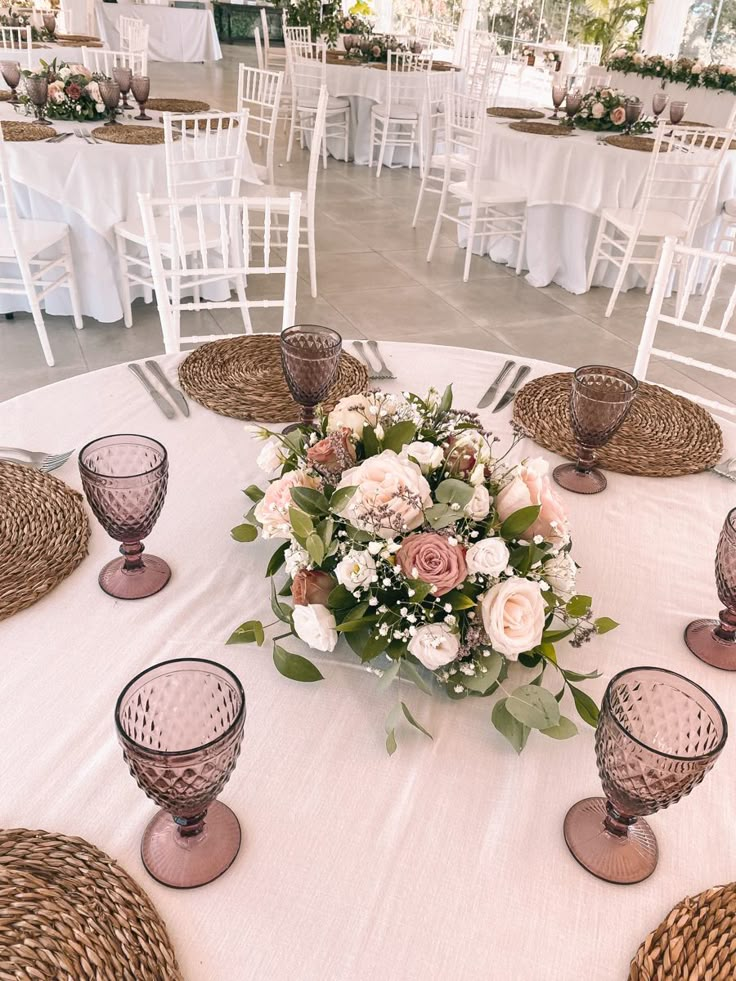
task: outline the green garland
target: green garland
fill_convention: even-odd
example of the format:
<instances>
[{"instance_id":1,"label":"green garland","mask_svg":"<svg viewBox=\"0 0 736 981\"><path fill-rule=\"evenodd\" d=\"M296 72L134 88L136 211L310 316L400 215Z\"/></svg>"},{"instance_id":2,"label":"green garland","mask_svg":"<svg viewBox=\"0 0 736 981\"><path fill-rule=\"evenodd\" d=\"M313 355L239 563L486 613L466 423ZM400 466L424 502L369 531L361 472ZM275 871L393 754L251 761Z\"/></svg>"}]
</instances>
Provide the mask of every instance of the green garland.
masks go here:
<instances>
[{"instance_id":1,"label":"green garland","mask_svg":"<svg viewBox=\"0 0 736 981\"><path fill-rule=\"evenodd\" d=\"M719 64L706 65L694 59L682 57L677 59L671 59L656 55L647 56L620 48L607 62L606 67L609 71L617 71L626 74L635 74L642 77L659 79L663 86L666 82L684 84L689 88L702 88L736 93L736 67Z\"/></svg>"}]
</instances>

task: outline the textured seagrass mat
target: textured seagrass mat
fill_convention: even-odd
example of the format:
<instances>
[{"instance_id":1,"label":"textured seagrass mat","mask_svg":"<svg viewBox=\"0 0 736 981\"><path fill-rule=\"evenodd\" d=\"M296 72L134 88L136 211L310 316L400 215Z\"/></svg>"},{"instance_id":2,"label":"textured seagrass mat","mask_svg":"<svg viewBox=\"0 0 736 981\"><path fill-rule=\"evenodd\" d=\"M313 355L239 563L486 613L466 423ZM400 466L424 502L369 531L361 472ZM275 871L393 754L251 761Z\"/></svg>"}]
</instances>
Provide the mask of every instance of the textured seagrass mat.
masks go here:
<instances>
[{"instance_id":1,"label":"textured seagrass mat","mask_svg":"<svg viewBox=\"0 0 736 981\"><path fill-rule=\"evenodd\" d=\"M516 120L522 120L543 119L545 114L541 111L514 107L496 107L487 108L486 112L488 116L506 118Z\"/></svg>"},{"instance_id":2,"label":"textured seagrass mat","mask_svg":"<svg viewBox=\"0 0 736 981\"><path fill-rule=\"evenodd\" d=\"M606 137L601 141L609 145L619 148L651 153L655 145L655 138L644 136L631 136L619 134L615 134ZM660 145L660 153L667 149L664 145Z\"/></svg>"},{"instance_id":3,"label":"textured seagrass mat","mask_svg":"<svg viewBox=\"0 0 736 981\"><path fill-rule=\"evenodd\" d=\"M182 387L195 401L219 414L239 419L273 423L294 421L299 418L299 408L293 400L282 372L279 336L251 335L211 342L192 351L179 366L179 377ZM355 358L344 352L340 356L336 382L322 405L329 411L340 398L366 390L368 379L366 368Z\"/></svg>"},{"instance_id":4,"label":"textured seagrass mat","mask_svg":"<svg viewBox=\"0 0 736 981\"><path fill-rule=\"evenodd\" d=\"M12 92L8 90L0 90L0 101L9 101L12 97Z\"/></svg>"},{"instance_id":5,"label":"textured seagrass mat","mask_svg":"<svg viewBox=\"0 0 736 981\"><path fill-rule=\"evenodd\" d=\"M159 98L155 99L149 99L146 105L147 110L162 111L176 113L188 113L205 112L210 109L210 105L202 101L171 98Z\"/></svg>"},{"instance_id":6,"label":"textured seagrass mat","mask_svg":"<svg viewBox=\"0 0 736 981\"><path fill-rule=\"evenodd\" d=\"M736 975L736 882L704 891L694 897L687 897L675 906L661 924L646 937L631 963L628 981L733 981Z\"/></svg>"},{"instance_id":7,"label":"textured seagrass mat","mask_svg":"<svg viewBox=\"0 0 736 981\"><path fill-rule=\"evenodd\" d=\"M521 132L556 137L568 137L574 134L574 130L570 127L562 126L557 123L529 121L518 121L509 123L509 129Z\"/></svg>"},{"instance_id":8,"label":"textured seagrass mat","mask_svg":"<svg viewBox=\"0 0 736 981\"><path fill-rule=\"evenodd\" d=\"M657 477L679 476L704 471L717 463L723 452L722 433L717 423L702 407L659 386L640 382L638 393L621 428L597 454L600 466L611 471L628 474ZM571 459L576 459L576 443L571 430L569 408L572 373L557 373L535 379L523 387L514 401L513 418L529 436L542 446Z\"/></svg>"},{"instance_id":9,"label":"textured seagrass mat","mask_svg":"<svg viewBox=\"0 0 736 981\"><path fill-rule=\"evenodd\" d=\"M164 143L164 129L148 126L133 126L118 124L119 125L101 126L93 129L90 135L96 139L106 142L128 145L155 145Z\"/></svg>"},{"instance_id":10,"label":"textured seagrass mat","mask_svg":"<svg viewBox=\"0 0 736 981\"><path fill-rule=\"evenodd\" d=\"M181 981L182 977L164 923L146 894L110 857L81 838L24 829L0 830L0 978L30 981Z\"/></svg>"},{"instance_id":11,"label":"textured seagrass mat","mask_svg":"<svg viewBox=\"0 0 736 981\"><path fill-rule=\"evenodd\" d=\"M52 127L35 123L26 123L13 120L1 120L0 125L5 141L10 142L33 141L38 141L48 139L56 135L56 131Z\"/></svg>"},{"instance_id":12,"label":"textured seagrass mat","mask_svg":"<svg viewBox=\"0 0 736 981\"><path fill-rule=\"evenodd\" d=\"M79 564L86 555L90 530L81 495L56 478L26 466L2 462L0 466L0 620L30 606L64 580Z\"/></svg>"},{"instance_id":13,"label":"textured seagrass mat","mask_svg":"<svg viewBox=\"0 0 736 981\"><path fill-rule=\"evenodd\" d=\"M55 43L64 46L75 46L98 47L102 47L103 43L100 38L95 36L79 35L69 35L67 34L61 35L57 33L55 36Z\"/></svg>"}]
</instances>

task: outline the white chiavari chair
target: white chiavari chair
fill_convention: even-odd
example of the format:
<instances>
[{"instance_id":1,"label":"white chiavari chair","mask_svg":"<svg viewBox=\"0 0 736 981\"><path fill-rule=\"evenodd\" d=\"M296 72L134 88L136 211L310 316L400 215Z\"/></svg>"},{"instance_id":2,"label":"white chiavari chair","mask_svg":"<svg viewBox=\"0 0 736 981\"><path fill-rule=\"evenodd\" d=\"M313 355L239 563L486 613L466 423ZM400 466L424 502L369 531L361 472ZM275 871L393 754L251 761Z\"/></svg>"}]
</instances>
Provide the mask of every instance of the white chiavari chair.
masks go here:
<instances>
[{"instance_id":1,"label":"white chiavari chair","mask_svg":"<svg viewBox=\"0 0 736 981\"><path fill-rule=\"evenodd\" d=\"M430 53L433 49L434 45L435 28L433 22L430 18L418 17L414 21L413 34L414 39L422 45L424 54Z\"/></svg>"},{"instance_id":2,"label":"white chiavari chair","mask_svg":"<svg viewBox=\"0 0 736 981\"><path fill-rule=\"evenodd\" d=\"M2 60L2 50L11 50L23 53L21 59L25 64L21 66L29 70L32 68L32 31L30 26L24 27L8 27L0 26L0 60Z\"/></svg>"},{"instance_id":3,"label":"white chiavari chair","mask_svg":"<svg viewBox=\"0 0 736 981\"><path fill-rule=\"evenodd\" d=\"M605 315L610 317L630 266L649 266L650 270L649 289L652 283L664 239L670 235L689 246L697 229L706 199L719 172L734 131L713 128L675 127L663 119L658 125L642 195L636 206L630 209L603 209L589 267L587 287L591 288L598 263L602 261L609 262L619 270Z\"/></svg>"},{"instance_id":4,"label":"white chiavari chair","mask_svg":"<svg viewBox=\"0 0 736 981\"><path fill-rule=\"evenodd\" d=\"M287 68L287 57L285 49L276 49L272 47L270 40L270 32L267 14L265 8L261 8L260 13L264 60L264 69L272 71L285 71ZM285 25L285 13L282 13L282 24Z\"/></svg>"},{"instance_id":5,"label":"white chiavari chair","mask_svg":"<svg viewBox=\"0 0 736 981\"><path fill-rule=\"evenodd\" d=\"M454 87L453 73L428 71L425 77L425 91L421 124L423 128L422 148L423 152L421 179L412 226L416 227L425 193L441 193L445 168L445 154L441 148L444 141L444 103L447 92ZM458 161L458 177L465 173L465 161Z\"/></svg>"},{"instance_id":6,"label":"white chiavari chair","mask_svg":"<svg viewBox=\"0 0 736 981\"><path fill-rule=\"evenodd\" d=\"M76 328L81 329L83 325L70 246L68 225L60 222L22 219L17 216L6 156L3 134L0 129L0 264L4 267L0 274L0 295L7 294L25 296L29 304L34 323L46 362L50 367L55 364L44 321L41 304L50 293L61 287L68 289ZM18 274L13 276L7 266L18 266ZM48 255L52 249L55 254L53 258Z\"/></svg>"},{"instance_id":7,"label":"white chiavari chair","mask_svg":"<svg viewBox=\"0 0 736 981\"><path fill-rule=\"evenodd\" d=\"M712 373L736 382L736 371L700 358L696 359L655 345L657 330L664 325L698 335L698 351L705 351L704 337L712 339L706 343L713 354L718 342L723 342L724 359L735 364L736 348L728 348L727 344L736 344L736 334L733 323L736 312L736 256L699 249L679 244L674 237L667 237L663 246L633 373L638 378L645 381L651 356L663 359L671 363ZM736 416L736 405L707 399L689 392L674 391L718 412ZM674 311L668 313L662 310L675 269L679 271L679 287Z\"/></svg>"},{"instance_id":8,"label":"white chiavari chair","mask_svg":"<svg viewBox=\"0 0 736 981\"><path fill-rule=\"evenodd\" d=\"M94 73L99 73L112 77L112 69L119 66L130 68L134 75L145 75L147 56L142 52L93 48L82 47L82 62L84 66Z\"/></svg>"},{"instance_id":9,"label":"white chiavari chair","mask_svg":"<svg viewBox=\"0 0 736 981\"><path fill-rule=\"evenodd\" d=\"M375 147L379 146L376 177L380 177L387 148L409 148L409 168L413 166L413 156L415 146L422 154L420 123L420 117L424 96L423 73L431 71L431 58L409 53L388 51L386 100L373 105L371 109L371 120L370 143L371 151L370 166L373 167Z\"/></svg>"},{"instance_id":10,"label":"white chiavari chair","mask_svg":"<svg viewBox=\"0 0 736 981\"><path fill-rule=\"evenodd\" d=\"M488 80L492 70L496 65L497 58L493 43L485 36L470 48L465 74L465 94L473 98L478 98L481 93L487 93ZM505 59L498 59L498 67L504 62L503 74L506 70Z\"/></svg>"},{"instance_id":11,"label":"white chiavari chair","mask_svg":"<svg viewBox=\"0 0 736 981\"><path fill-rule=\"evenodd\" d=\"M229 113L203 113L192 115L163 114L164 127L167 194L171 199L210 196L217 193L235 197L239 194L246 149L248 114L244 112ZM150 259L144 250L145 236L140 218L130 218L114 226L125 322L126 327L132 327L131 285L142 287L146 301L150 303L152 282ZM168 225L164 215L158 223L158 239L164 252L171 255ZM194 242L196 229L190 222L184 226Z\"/></svg>"},{"instance_id":12,"label":"white chiavari chair","mask_svg":"<svg viewBox=\"0 0 736 981\"><path fill-rule=\"evenodd\" d=\"M181 335L181 314L190 311L239 309L247 332L252 329L250 311L254 309L282 308L282 330L295 322L300 209L300 194L294 193L289 196L256 200L237 196L228 197L151 200L147 194L138 196L166 353L180 352L182 344L195 344L238 334ZM249 299L245 290L253 288L255 279L266 276L283 276L283 295L277 299ZM209 287L221 287L227 283L226 299L201 301L201 293ZM281 258L283 227L275 221L285 216L288 222L285 260ZM232 281L236 283L235 299L229 288ZM161 237L162 224L167 229L165 242Z\"/></svg>"},{"instance_id":13,"label":"white chiavari chair","mask_svg":"<svg viewBox=\"0 0 736 981\"><path fill-rule=\"evenodd\" d=\"M599 66L601 62L602 50L602 46L597 44L581 44L577 46L577 60L576 71L579 72L590 66Z\"/></svg>"},{"instance_id":14,"label":"white chiavari chair","mask_svg":"<svg viewBox=\"0 0 736 981\"><path fill-rule=\"evenodd\" d=\"M292 89L292 109L286 160L290 162L295 134L299 133L301 145L305 145L305 136L312 131L321 88L326 87L326 47L323 43L310 44L288 40L287 49ZM348 159L349 147L350 104L348 98L329 96L328 101L325 134L322 144L323 166L327 161L327 139L332 138L342 138L344 159Z\"/></svg>"},{"instance_id":15,"label":"white chiavari chair","mask_svg":"<svg viewBox=\"0 0 736 981\"><path fill-rule=\"evenodd\" d=\"M121 16L118 23L121 50L137 53L143 55L143 66L141 74L147 75L147 71L150 25L136 17Z\"/></svg>"},{"instance_id":16,"label":"white chiavari chair","mask_svg":"<svg viewBox=\"0 0 736 981\"><path fill-rule=\"evenodd\" d=\"M267 71L240 64L239 71L237 102L237 110L247 112L247 135L257 138L259 147L266 141L266 158L265 165L256 165L256 172L259 178L270 184L274 184L274 154L284 73Z\"/></svg>"},{"instance_id":17,"label":"white chiavari chair","mask_svg":"<svg viewBox=\"0 0 736 981\"><path fill-rule=\"evenodd\" d=\"M302 44L312 44L312 34L310 26L285 26L283 30L285 43L294 42Z\"/></svg>"},{"instance_id":18,"label":"white chiavari chair","mask_svg":"<svg viewBox=\"0 0 736 981\"><path fill-rule=\"evenodd\" d=\"M583 90L586 92L596 88L610 87L612 75L606 69L595 65L589 65L584 69L583 82Z\"/></svg>"},{"instance_id":19,"label":"white chiavari chair","mask_svg":"<svg viewBox=\"0 0 736 981\"><path fill-rule=\"evenodd\" d=\"M261 70L266 70L265 64L265 60L262 41L261 40L261 31L257 26L254 30L254 39L256 51L257 67Z\"/></svg>"},{"instance_id":20,"label":"white chiavari chair","mask_svg":"<svg viewBox=\"0 0 736 981\"><path fill-rule=\"evenodd\" d=\"M437 242L442 221L447 220L466 230L467 240L463 282L468 281L474 243L479 239L486 244L495 239L508 239L517 243L516 273L521 272L526 235L526 192L520 187L481 177L482 150L487 119L485 100L449 92L445 100L445 170L438 212L426 261L430 262ZM460 181L453 181L453 175L458 172L452 160L463 160L465 167L465 178ZM456 207L455 212L448 210L448 197L452 198Z\"/></svg>"}]
</instances>

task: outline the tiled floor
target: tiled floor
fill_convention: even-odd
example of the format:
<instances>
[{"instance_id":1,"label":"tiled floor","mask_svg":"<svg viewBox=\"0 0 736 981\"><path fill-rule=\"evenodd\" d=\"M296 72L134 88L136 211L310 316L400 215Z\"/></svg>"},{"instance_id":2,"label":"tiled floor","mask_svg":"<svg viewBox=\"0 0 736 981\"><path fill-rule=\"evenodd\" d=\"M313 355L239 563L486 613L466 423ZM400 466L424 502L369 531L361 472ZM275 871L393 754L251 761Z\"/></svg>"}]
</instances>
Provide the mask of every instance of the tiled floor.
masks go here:
<instances>
[{"instance_id":1,"label":"tiled floor","mask_svg":"<svg viewBox=\"0 0 736 981\"><path fill-rule=\"evenodd\" d=\"M416 230L410 226L418 187L417 171L385 170L378 181L373 170L330 160L326 171L320 171L317 200L318 299L310 298L305 261L301 268L297 310L298 320L332 325L345 336L422 341L479 348L571 364L601 362L632 368L648 300L640 289L621 296L612 319L603 316L610 291L598 288L583 296L574 296L555 286L539 290L487 259L474 258L470 283L462 284L463 251L458 249L450 231L444 233L432 264L425 261L437 197L429 195ZM85 371L163 353L157 310L136 300L133 329L86 320L84 330L76 332L70 319L52 316L46 319L57 362L53 369L46 366L29 316L17 315L14 321L0 320L0 400ZM252 47L225 46L222 62L204 65L151 64L152 90L158 96L181 94L184 81L189 93L223 109L233 108L238 61L254 62ZM671 365L655 364L652 379L708 397L734 398L732 381L688 369L689 379ZM240 317L231 312L197 314L203 332L239 330ZM277 181L283 185L305 180L306 154L297 150L290 165L278 164ZM736 349L728 363L720 350L710 355L701 337L685 337L681 350L692 357L712 357L736 369ZM274 329L278 323L271 310L261 327ZM286 147L282 136L276 159L283 161Z\"/></svg>"}]
</instances>

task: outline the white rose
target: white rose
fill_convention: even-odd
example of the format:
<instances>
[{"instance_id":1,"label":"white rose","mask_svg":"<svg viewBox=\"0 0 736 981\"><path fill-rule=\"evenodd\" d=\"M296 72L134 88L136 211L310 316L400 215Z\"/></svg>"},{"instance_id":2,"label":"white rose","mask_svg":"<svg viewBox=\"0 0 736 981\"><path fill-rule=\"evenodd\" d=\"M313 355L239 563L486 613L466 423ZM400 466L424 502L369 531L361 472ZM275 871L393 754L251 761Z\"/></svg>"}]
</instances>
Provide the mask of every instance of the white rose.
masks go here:
<instances>
[{"instance_id":1,"label":"white rose","mask_svg":"<svg viewBox=\"0 0 736 981\"><path fill-rule=\"evenodd\" d=\"M335 617L326 607L321 605L313 604L309 605L296 605L293 612L293 618L294 629L298 637L313 649L325 652L333 651L337 643L338 638Z\"/></svg>"},{"instance_id":2,"label":"white rose","mask_svg":"<svg viewBox=\"0 0 736 981\"><path fill-rule=\"evenodd\" d=\"M281 446L277 441L272 439L265 443L258 456L256 462L260 469L267 473L271 473L279 468L285 461L285 457L281 450Z\"/></svg>"},{"instance_id":3,"label":"white rose","mask_svg":"<svg viewBox=\"0 0 736 981\"><path fill-rule=\"evenodd\" d=\"M465 554L467 569L470 574L482 574L494 577L499 576L508 566L510 554L505 542L499 537L494 537L481 540L472 545Z\"/></svg>"},{"instance_id":4,"label":"white rose","mask_svg":"<svg viewBox=\"0 0 736 981\"><path fill-rule=\"evenodd\" d=\"M604 105L600 102L596 102L592 107L591 112L593 118L598 119L602 118L605 113L605 109Z\"/></svg>"},{"instance_id":5,"label":"white rose","mask_svg":"<svg viewBox=\"0 0 736 981\"><path fill-rule=\"evenodd\" d=\"M541 642L545 618L545 607L538 584L529 580L512 578L496 584L478 600L485 629L494 650L511 660L517 660L519 655L529 651Z\"/></svg>"},{"instance_id":6,"label":"white rose","mask_svg":"<svg viewBox=\"0 0 736 981\"><path fill-rule=\"evenodd\" d=\"M446 624L442 623L424 625L418 628L408 645L408 651L423 665L430 670L434 670L453 661L457 656L459 649L459 639Z\"/></svg>"},{"instance_id":7,"label":"white rose","mask_svg":"<svg viewBox=\"0 0 736 981\"><path fill-rule=\"evenodd\" d=\"M423 508L431 506L431 490L419 467L411 461L403 458L391 450L385 450L380 454L370 457L357 466L344 472L337 488L354 487L358 488L343 509L342 515L354 525L387 539L394 538L399 531L404 532L414 530L423 523Z\"/></svg>"},{"instance_id":8,"label":"white rose","mask_svg":"<svg viewBox=\"0 0 736 981\"><path fill-rule=\"evenodd\" d=\"M483 484L476 486L472 497L464 509L464 513L473 521L481 521L490 513L490 495L487 489Z\"/></svg>"},{"instance_id":9,"label":"white rose","mask_svg":"<svg viewBox=\"0 0 736 981\"><path fill-rule=\"evenodd\" d=\"M98 83L95 81L89 81L85 87L85 91L95 103L99 104L101 101L101 96Z\"/></svg>"},{"instance_id":10,"label":"white rose","mask_svg":"<svg viewBox=\"0 0 736 981\"><path fill-rule=\"evenodd\" d=\"M444 457L443 448L430 442L418 441L405 446L402 450L402 456L406 458L411 457L418 463L423 473L426 474L436 469L442 464Z\"/></svg>"},{"instance_id":11,"label":"white rose","mask_svg":"<svg viewBox=\"0 0 736 981\"><path fill-rule=\"evenodd\" d=\"M338 564L335 569L335 574L339 583L351 592L367 586L371 582L376 570L376 563L369 551L359 551L352 548Z\"/></svg>"},{"instance_id":12,"label":"white rose","mask_svg":"<svg viewBox=\"0 0 736 981\"><path fill-rule=\"evenodd\" d=\"M254 510L255 517L262 526L262 534L264 538L290 538L292 531L289 519L289 510L294 504L291 494L291 487L306 487L318 489L320 485L320 481L300 471L292 471L270 484L265 493L265 497L260 500Z\"/></svg>"},{"instance_id":13,"label":"white rose","mask_svg":"<svg viewBox=\"0 0 736 981\"><path fill-rule=\"evenodd\" d=\"M341 399L329 414L327 421L327 432L333 432L348 427L357 438L362 438L363 429L366 423L375 426L377 421L377 411L375 405L370 398L362 394L356 394Z\"/></svg>"},{"instance_id":14,"label":"white rose","mask_svg":"<svg viewBox=\"0 0 736 981\"><path fill-rule=\"evenodd\" d=\"M288 575L293 579L299 571L309 566L311 561L307 552L297 542L293 541L285 552L285 567Z\"/></svg>"},{"instance_id":15,"label":"white rose","mask_svg":"<svg viewBox=\"0 0 736 981\"><path fill-rule=\"evenodd\" d=\"M61 68L58 72L58 77L63 80L65 80L70 77L71 73L71 69L67 66Z\"/></svg>"},{"instance_id":16,"label":"white rose","mask_svg":"<svg viewBox=\"0 0 736 981\"><path fill-rule=\"evenodd\" d=\"M543 564L542 572L543 576L557 596L565 602L569 601L576 592L576 583L577 567L569 552L562 552Z\"/></svg>"}]
</instances>

